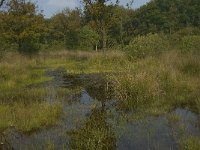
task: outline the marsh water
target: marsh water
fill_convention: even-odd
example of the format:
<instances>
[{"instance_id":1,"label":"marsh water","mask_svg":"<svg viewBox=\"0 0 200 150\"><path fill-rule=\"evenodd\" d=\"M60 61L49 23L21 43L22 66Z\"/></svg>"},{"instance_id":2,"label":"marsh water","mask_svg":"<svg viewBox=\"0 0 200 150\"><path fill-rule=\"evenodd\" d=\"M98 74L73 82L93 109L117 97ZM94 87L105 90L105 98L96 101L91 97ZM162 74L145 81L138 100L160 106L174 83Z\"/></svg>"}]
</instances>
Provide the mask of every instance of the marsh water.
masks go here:
<instances>
[{"instance_id":1,"label":"marsh water","mask_svg":"<svg viewBox=\"0 0 200 150\"><path fill-rule=\"evenodd\" d=\"M118 102L115 96L113 89L112 84L104 79L105 74L76 75L76 76L69 75L61 69L59 69L52 71L48 71L46 75L54 77L54 80L37 85L32 85L27 88L36 87L43 87L48 89L49 93L47 97L45 98L50 104L61 103L64 111L59 123L55 126L43 129L27 134L20 133L14 129L8 129L2 134L0 139L3 149L10 149L23 150L36 149L40 150L47 149L102 149L133 150L133 149L140 150L156 150L160 149L165 150L174 150L179 149L178 144L178 140L183 136L187 137L191 135L200 137L200 131L196 125L198 118L196 114L186 109L181 108L177 108L169 114L167 115L145 117L142 119L135 120L127 119L124 114L124 110L121 110L117 105ZM70 94L62 95L62 97L58 96L55 91L56 88L61 88L68 89L72 91L77 91ZM179 116L179 120L175 122L169 122L168 115L170 115ZM127 114L131 114L135 112L127 112Z\"/></svg>"}]
</instances>

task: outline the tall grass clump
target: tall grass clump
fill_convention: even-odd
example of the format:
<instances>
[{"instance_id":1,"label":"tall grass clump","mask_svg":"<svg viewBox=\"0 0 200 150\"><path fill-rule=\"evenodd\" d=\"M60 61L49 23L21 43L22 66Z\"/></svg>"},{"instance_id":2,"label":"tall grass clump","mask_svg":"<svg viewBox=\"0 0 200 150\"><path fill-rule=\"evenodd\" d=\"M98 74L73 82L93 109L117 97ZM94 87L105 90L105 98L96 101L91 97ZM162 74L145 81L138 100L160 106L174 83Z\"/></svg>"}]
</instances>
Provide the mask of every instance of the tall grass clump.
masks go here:
<instances>
[{"instance_id":1,"label":"tall grass clump","mask_svg":"<svg viewBox=\"0 0 200 150\"><path fill-rule=\"evenodd\" d=\"M169 49L169 43L166 37L162 35L157 34L153 34L152 33L142 36L135 37L126 48L126 52L127 50L129 55L130 56L134 58L145 58L147 56L155 56Z\"/></svg>"},{"instance_id":2,"label":"tall grass clump","mask_svg":"<svg viewBox=\"0 0 200 150\"><path fill-rule=\"evenodd\" d=\"M186 59L185 57L184 63L183 61L181 65L180 63L180 69L182 72L183 73L188 75L189 76L194 76L198 77L200 74L200 65L199 56L197 55L193 55L189 54L189 56L188 54Z\"/></svg>"},{"instance_id":3,"label":"tall grass clump","mask_svg":"<svg viewBox=\"0 0 200 150\"><path fill-rule=\"evenodd\" d=\"M174 108L181 107L188 107L194 111L199 112L199 100L198 98L200 94L199 85L200 84L198 68L199 66L199 59L194 60L194 55L189 58L188 56L182 55L174 51L163 53L159 58L155 57L143 59L133 63L131 63L134 67L126 71L126 73L119 75L114 75L110 78L114 81L115 87L114 85L115 91L117 96L120 101L120 106L126 109L131 110L137 110L141 108L145 110L142 111L157 110L160 112L168 112ZM188 64L190 67L192 63L193 69L188 68Z\"/></svg>"},{"instance_id":4,"label":"tall grass clump","mask_svg":"<svg viewBox=\"0 0 200 150\"><path fill-rule=\"evenodd\" d=\"M121 106L123 109L134 110L132 109L137 109L141 106L146 106L144 105L149 104L157 98L158 100L159 96L159 85L156 80L155 77L156 76L150 75L144 71L140 71L142 72L134 73L130 73L125 75L121 75L113 78L116 85L117 86L115 86L118 98L121 100Z\"/></svg>"}]
</instances>

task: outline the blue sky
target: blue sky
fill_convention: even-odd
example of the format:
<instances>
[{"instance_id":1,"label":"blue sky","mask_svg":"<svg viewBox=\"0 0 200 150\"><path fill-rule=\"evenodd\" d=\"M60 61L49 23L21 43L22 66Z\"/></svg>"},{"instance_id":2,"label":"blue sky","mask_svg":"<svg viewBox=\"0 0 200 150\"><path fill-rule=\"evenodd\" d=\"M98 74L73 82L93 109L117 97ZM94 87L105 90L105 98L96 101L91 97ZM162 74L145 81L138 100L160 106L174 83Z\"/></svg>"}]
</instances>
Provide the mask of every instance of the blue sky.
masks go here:
<instances>
[{"instance_id":1,"label":"blue sky","mask_svg":"<svg viewBox=\"0 0 200 150\"><path fill-rule=\"evenodd\" d=\"M39 6L39 8L40 10L44 10L45 17L50 17L56 13L67 7L73 9L71 8L79 7L80 5L79 1L81 0L31 0L33 1L37 1L37 3ZM133 6L135 8L137 8L149 1L150 0L135 0ZM128 2L130 1L128 0L120 0L120 2L123 6L124 5ZM115 1L117 0L112 0Z\"/></svg>"}]
</instances>

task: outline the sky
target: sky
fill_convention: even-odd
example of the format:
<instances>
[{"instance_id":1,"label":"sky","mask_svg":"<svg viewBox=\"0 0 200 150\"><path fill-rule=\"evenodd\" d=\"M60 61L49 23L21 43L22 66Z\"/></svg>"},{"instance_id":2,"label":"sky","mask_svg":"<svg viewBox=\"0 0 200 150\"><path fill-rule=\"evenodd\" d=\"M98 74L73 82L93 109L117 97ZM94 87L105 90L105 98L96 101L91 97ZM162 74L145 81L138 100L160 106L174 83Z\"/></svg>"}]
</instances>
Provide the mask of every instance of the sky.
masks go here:
<instances>
[{"instance_id":1,"label":"sky","mask_svg":"<svg viewBox=\"0 0 200 150\"><path fill-rule=\"evenodd\" d=\"M72 9L76 7L80 7L80 3L78 2L81 0L33 0L31 1L37 2L38 5L40 10L43 10L44 12L45 17L48 18L57 13L58 12L59 12L65 8L70 8ZM150 0L134 0L133 7L133 8L137 8L144 4L148 2ZM126 5L129 0L120 0L120 4L122 5ZM117 0L111 0L114 2Z\"/></svg>"}]
</instances>

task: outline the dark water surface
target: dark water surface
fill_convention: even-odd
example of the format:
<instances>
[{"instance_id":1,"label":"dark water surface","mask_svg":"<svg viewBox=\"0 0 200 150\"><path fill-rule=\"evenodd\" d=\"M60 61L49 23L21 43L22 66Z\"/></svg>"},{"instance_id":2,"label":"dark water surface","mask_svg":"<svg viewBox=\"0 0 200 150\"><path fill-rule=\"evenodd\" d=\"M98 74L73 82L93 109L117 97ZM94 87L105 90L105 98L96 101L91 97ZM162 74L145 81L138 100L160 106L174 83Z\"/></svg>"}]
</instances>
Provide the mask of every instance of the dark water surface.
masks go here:
<instances>
[{"instance_id":1,"label":"dark water surface","mask_svg":"<svg viewBox=\"0 0 200 150\"><path fill-rule=\"evenodd\" d=\"M114 96L112 85L113 84L108 82L103 78L106 74L79 75L75 76L65 75L62 69L59 69L54 71L49 71L47 74L54 77L54 80L38 85L32 85L35 86L41 86L49 89L49 95L46 100L53 104L56 102L57 98L55 91L57 87L67 88L70 89L81 88L81 92L77 94L72 93L70 96L63 96L61 102L63 107L64 113L58 125L50 128L44 129L28 134L23 134L13 129L10 129L4 132L0 139L4 145L1 149L10 149L23 150L36 149L40 150L47 149L101 149L134 150L174 150L178 149L177 142L182 134L186 136L192 135L200 137L200 131L195 125L197 119L197 115L185 109L178 108L169 115L175 115L180 117L180 120L175 123L170 123L167 116L152 117L148 117L144 119L135 121L129 121L123 118L120 110L116 108L117 102ZM180 126L184 126L184 131L180 130Z\"/></svg>"}]
</instances>

